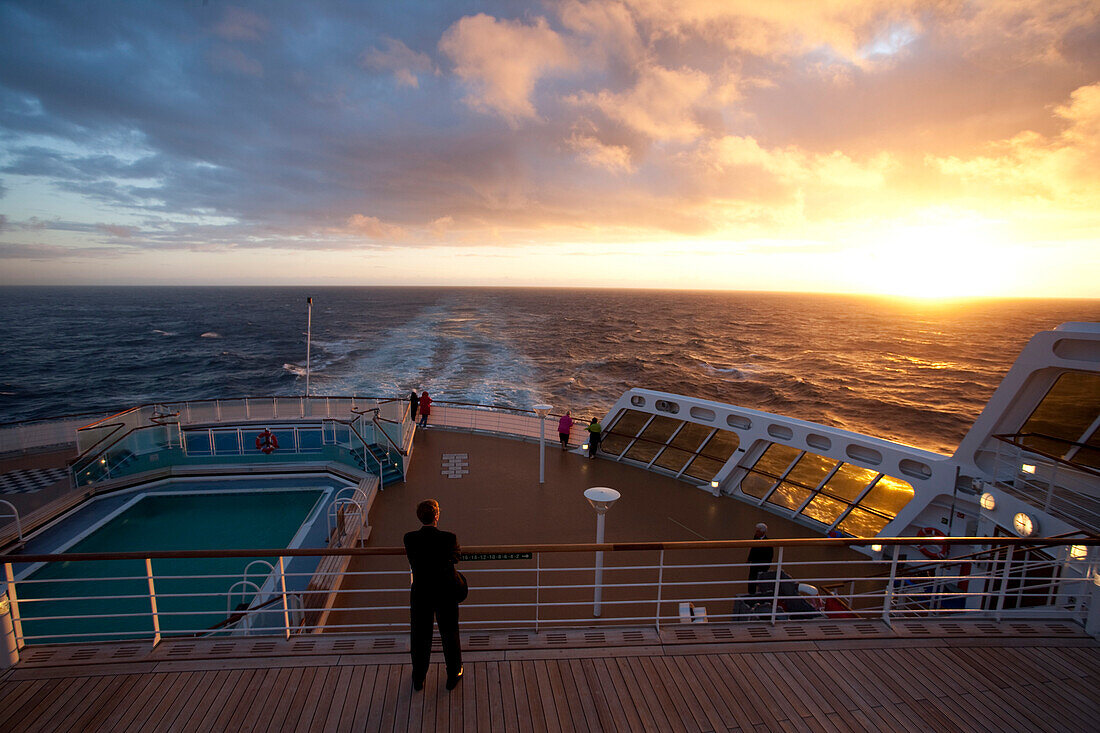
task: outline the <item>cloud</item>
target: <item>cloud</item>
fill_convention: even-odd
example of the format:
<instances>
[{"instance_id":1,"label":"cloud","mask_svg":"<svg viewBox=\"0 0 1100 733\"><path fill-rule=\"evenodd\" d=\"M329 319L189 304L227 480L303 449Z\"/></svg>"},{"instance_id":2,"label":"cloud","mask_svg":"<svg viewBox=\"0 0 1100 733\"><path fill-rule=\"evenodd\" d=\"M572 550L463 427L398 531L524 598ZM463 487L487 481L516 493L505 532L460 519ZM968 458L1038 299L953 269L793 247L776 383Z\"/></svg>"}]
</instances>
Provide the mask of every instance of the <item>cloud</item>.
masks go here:
<instances>
[{"instance_id":1,"label":"cloud","mask_svg":"<svg viewBox=\"0 0 1100 733\"><path fill-rule=\"evenodd\" d=\"M1074 89L1067 104L1055 106L1053 113L1063 126L1058 133L1048 136L1029 130L989 145L991 154L968 157L956 156L938 157L929 155L928 162L948 176L959 179L970 186L980 186L986 196L995 191L1002 199L1013 198L1035 203L1037 198L1060 208L1095 209L1100 206L1100 179L1096 173L1100 168L1100 82Z\"/></svg>"},{"instance_id":2,"label":"cloud","mask_svg":"<svg viewBox=\"0 0 1100 733\"><path fill-rule=\"evenodd\" d=\"M686 68L669 69L649 64L641 69L636 83L629 89L619 94L605 90L598 93L582 92L571 99L578 105L595 107L610 119L620 122L655 140L691 141L701 135L704 129L700 121L697 107L704 99L710 87L710 78L701 71Z\"/></svg>"},{"instance_id":3,"label":"cloud","mask_svg":"<svg viewBox=\"0 0 1100 733\"><path fill-rule=\"evenodd\" d=\"M225 8L225 12L212 29L216 35L226 40L240 40L257 41L264 37L270 29L270 22L265 18L257 14L238 7L229 6Z\"/></svg>"},{"instance_id":4,"label":"cloud","mask_svg":"<svg viewBox=\"0 0 1100 733\"><path fill-rule=\"evenodd\" d=\"M390 240L402 238L407 234L402 227L383 222L378 217L356 214L348 218L345 227L345 231L374 240Z\"/></svg>"},{"instance_id":5,"label":"cloud","mask_svg":"<svg viewBox=\"0 0 1100 733\"><path fill-rule=\"evenodd\" d=\"M0 260L30 260L49 261L79 259L102 259L119 257L124 254L124 250L105 247L81 247L77 248L65 246L48 244L34 244L0 243Z\"/></svg>"},{"instance_id":6,"label":"cloud","mask_svg":"<svg viewBox=\"0 0 1100 733\"><path fill-rule=\"evenodd\" d=\"M231 47L219 46L210 51L208 58L212 68L222 71L227 71L244 76L257 77L263 76L263 67L261 62L249 56L239 49Z\"/></svg>"},{"instance_id":7,"label":"cloud","mask_svg":"<svg viewBox=\"0 0 1100 733\"><path fill-rule=\"evenodd\" d=\"M606 145L594 136L575 131L567 141L568 147L580 153L583 160L593 167L601 168L613 172L632 172L635 168L632 162L630 149L623 145Z\"/></svg>"},{"instance_id":8,"label":"cloud","mask_svg":"<svg viewBox=\"0 0 1100 733\"><path fill-rule=\"evenodd\" d=\"M98 224L97 229L102 232L111 236L122 239L132 239L138 231L133 227L120 225Z\"/></svg>"},{"instance_id":9,"label":"cloud","mask_svg":"<svg viewBox=\"0 0 1100 733\"><path fill-rule=\"evenodd\" d=\"M500 20L484 14L461 18L443 34L438 47L453 61L455 73L474 89L464 100L474 109L499 114L513 124L522 119L536 118L537 114L530 97L539 79L549 72L573 67L574 61L561 37L550 28L545 18L536 18L532 26L519 21Z\"/></svg>"},{"instance_id":10,"label":"cloud","mask_svg":"<svg viewBox=\"0 0 1100 733\"><path fill-rule=\"evenodd\" d=\"M392 71L397 82L402 85L418 88L419 84L418 74L429 73L434 69L430 58L425 54L414 51L399 40L391 38L383 38L384 49L373 48L363 53L360 60L361 64L367 68L375 70L385 70Z\"/></svg>"}]
</instances>

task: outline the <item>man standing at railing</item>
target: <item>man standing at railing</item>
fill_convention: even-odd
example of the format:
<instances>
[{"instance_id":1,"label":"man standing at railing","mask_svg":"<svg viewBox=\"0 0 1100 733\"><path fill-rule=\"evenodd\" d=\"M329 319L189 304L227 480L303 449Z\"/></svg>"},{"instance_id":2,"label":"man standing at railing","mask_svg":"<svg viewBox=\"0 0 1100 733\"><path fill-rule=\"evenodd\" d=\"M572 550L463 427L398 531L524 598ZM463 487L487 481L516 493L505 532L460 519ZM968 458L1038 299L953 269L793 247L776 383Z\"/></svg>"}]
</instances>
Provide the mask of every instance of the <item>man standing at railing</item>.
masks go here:
<instances>
[{"instance_id":1,"label":"man standing at railing","mask_svg":"<svg viewBox=\"0 0 1100 733\"><path fill-rule=\"evenodd\" d=\"M412 581L410 601L413 690L422 690L430 661L433 616L438 625L447 669L446 689L451 690L457 686L463 674L458 624L458 611L460 579L454 565L459 561L459 547L455 533L438 530L439 504L434 500L424 500L417 507L416 514L423 526L417 531L408 532L404 537L406 553L412 572Z\"/></svg>"},{"instance_id":2,"label":"man standing at railing","mask_svg":"<svg viewBox=\"0 0 1100 733\"><path fill-rule=\"evenodd\" d=\"M762 573L767 571L773 561L773 547L758 546L750 548L747 560L749 565L748 584L748 595L755 595L758 587L757 579ZM755 525L754 540L766 539L767 526L764 522Z\"/></svg>"}]
</instances>

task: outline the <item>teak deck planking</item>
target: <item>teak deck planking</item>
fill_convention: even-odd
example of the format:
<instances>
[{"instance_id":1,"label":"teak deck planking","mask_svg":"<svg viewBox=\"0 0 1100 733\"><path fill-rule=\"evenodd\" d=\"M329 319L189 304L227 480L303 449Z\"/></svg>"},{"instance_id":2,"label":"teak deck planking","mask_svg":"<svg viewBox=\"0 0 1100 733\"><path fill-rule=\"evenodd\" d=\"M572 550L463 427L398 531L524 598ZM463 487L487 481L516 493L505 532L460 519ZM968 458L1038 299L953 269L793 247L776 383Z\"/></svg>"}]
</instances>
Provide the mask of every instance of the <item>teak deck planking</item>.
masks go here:
<instances>
[{"instance_id":1,"label":"teak deck planking","mask_svg":"<svg viewBox=\"0 0 1100 733\"><path fill-rule=\"evenodd\" d=\"M0 725L7 731L179 730L184 731L565 731L661 730L676 731L1018 730L1073 731L1092 729L1100 713L1100 646L1089 639L1032 639L1030 647L946 638L912 646L899 638L852 650L806 648L806 644L763 644L750 648L681 651L671 645L647 655L627 655L610 646L601 657L558 649L517 659L482 652L466 662L464 680L454 692L445 691L442 663L433 663L423 692L412 692L410 668L388 656L372 661L370 654L343 658L278 656L252 660L250 665L226 669L225 660L209 659L200 664L166 661L147 671L96 665L14 669L0 680Z\"/></svg>"}]
</instances>

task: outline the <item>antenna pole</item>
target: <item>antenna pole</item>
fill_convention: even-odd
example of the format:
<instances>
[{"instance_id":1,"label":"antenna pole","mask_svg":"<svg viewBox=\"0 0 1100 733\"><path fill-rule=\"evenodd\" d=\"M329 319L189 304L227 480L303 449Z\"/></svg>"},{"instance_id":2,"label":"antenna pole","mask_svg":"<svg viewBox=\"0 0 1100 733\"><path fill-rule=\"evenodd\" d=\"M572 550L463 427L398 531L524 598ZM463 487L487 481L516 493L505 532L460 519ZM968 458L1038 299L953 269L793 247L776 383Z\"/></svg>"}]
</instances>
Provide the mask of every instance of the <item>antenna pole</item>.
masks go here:
<instances>
[{"instance_id":1,"label":"antenna pole","mask_svg":"<svg viewBox=\"0 0 1100 733\"><path fill-rule=\"evenodd\" d=\"M311 336L311 323L312 297L307 297L307 368L306 377L305 396L309 398L310 366Z\"/></svg>"}]
</instances>

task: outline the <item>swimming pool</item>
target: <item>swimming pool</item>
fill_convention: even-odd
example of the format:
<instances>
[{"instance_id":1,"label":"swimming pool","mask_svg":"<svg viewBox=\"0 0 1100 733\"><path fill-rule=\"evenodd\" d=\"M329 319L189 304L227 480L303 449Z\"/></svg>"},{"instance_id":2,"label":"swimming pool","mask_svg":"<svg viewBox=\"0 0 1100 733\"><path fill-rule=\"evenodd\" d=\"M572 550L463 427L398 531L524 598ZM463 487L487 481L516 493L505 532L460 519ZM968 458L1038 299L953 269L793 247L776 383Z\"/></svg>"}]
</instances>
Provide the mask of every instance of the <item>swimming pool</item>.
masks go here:
<instances>
[{"instance_id":1,"label":"swimming pool","mask_svg":"<svg viewBox=\"0 0 1100 733\"><path fill-rule=\"evenodd\" d=\"M302 545L331 494L331 488L234 489L223 486L196 491L152 491L135 495L94 526L79 534L58 551L72 553L223 549L278 548ZM24 636L29 643L55 643L75 640L152 638L153 620L144 560L62 562L28 568L17 584ZM248 565L257 559L274 562L276 558L177 559L152 560L161 634L190 634L216 626L226 618L228 589L241 579ZM234 604L251 601L254 591L234 595ZM258 585L262 585L266 568L250 577Z\"/></svg>"}]
</instances>

